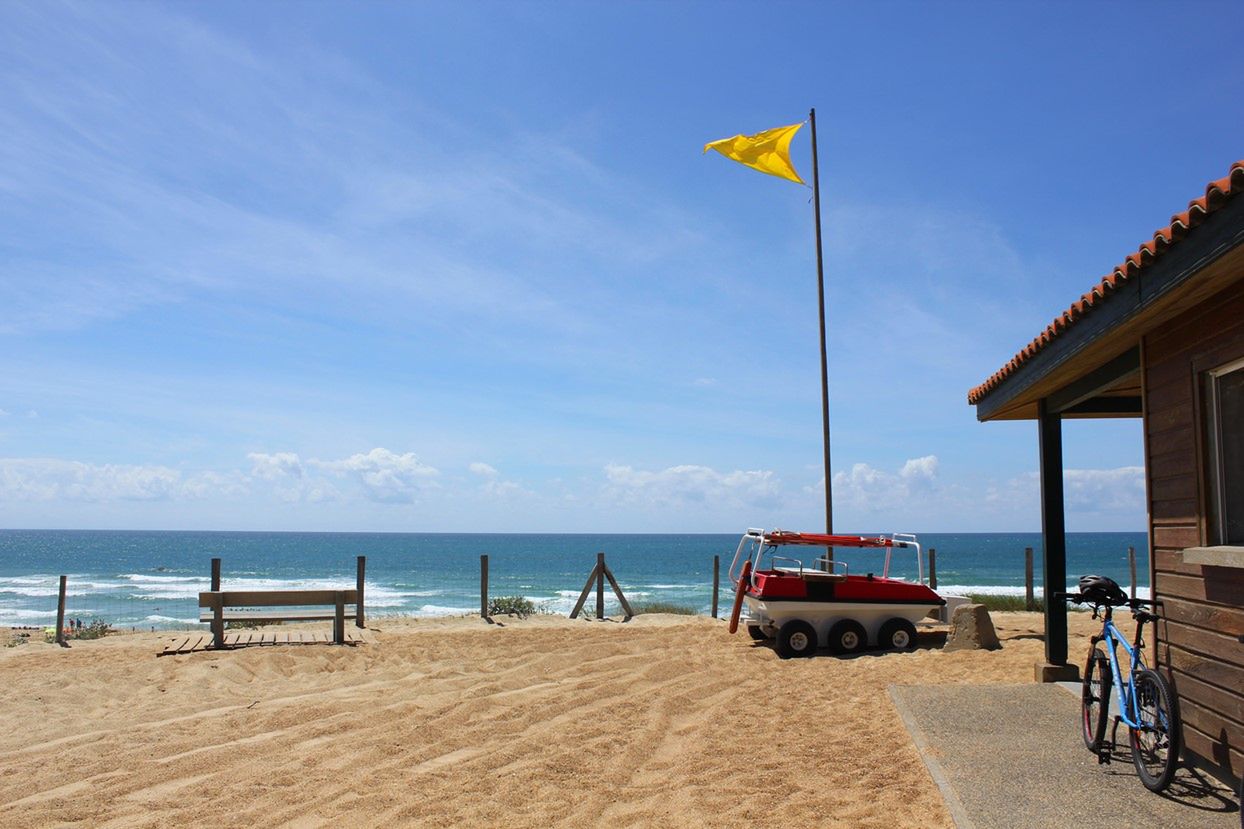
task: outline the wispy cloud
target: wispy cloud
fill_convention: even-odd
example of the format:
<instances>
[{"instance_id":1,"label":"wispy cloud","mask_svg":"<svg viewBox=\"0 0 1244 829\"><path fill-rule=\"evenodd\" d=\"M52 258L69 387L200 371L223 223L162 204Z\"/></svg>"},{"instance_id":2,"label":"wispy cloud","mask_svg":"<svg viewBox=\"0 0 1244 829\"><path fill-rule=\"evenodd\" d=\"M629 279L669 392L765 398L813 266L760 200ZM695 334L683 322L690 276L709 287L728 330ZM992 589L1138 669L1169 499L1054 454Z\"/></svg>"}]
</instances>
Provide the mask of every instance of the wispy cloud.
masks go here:
<instances>
[{"instance_id":1,"label":"wispy cloud","mask_svg":"<svg viewBox=\"0 0 1244 829\"><path fill-rule=\"evenodd\" d=\"M607 495L623 502L640 502L671 507L690 504L709 504L715 509L723 506L738 505L766 508L774 507L779 502L780 484L774 472L769 470L738 470L723 472L701 465L680 465L658 470L641 470L628 465L609 464L604 469Z\"/></svg>"},{"instance_id":2,"label":"wispy cloud","mask_svg":"<svg viewBox=\"0 0 1244 829\"><path fill-rule=\"evenodd\" d=\"M31 458L27 459L0 459L0 501L55 501L76 502L153 501L238 494L241 490L239 482L232 478L209 473L184 477L180 471L161 465L94 464L54 459Z\"/></svg>"}]
</instances>

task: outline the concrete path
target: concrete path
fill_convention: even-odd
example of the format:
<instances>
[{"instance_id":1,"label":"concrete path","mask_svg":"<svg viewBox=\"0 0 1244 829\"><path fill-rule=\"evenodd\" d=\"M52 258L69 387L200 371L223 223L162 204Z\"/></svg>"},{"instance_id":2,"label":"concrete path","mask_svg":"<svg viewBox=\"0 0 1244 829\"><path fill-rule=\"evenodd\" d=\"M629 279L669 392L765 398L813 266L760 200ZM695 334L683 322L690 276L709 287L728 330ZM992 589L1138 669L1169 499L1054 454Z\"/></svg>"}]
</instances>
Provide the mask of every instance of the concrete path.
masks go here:
<instances>
[{"instance_id":1,"label":"concrete path","mask_svg":"<svg viewBox=\"0 0 1244 829\"><path fill-rule=\"evenodd\" d=\"M1170 827L1240 829L1240 818L1235 793L1211 777L1189 768L1180 768L1170 788L1162 796L1150 792L1140 783L1126 745L1116 750L1112 763L1103 766L1085 749L1079 732L1080 698L1053 684L947 686L891 686L889 692L932 776L940 788L958 829L1051 829L1084 826L1108 826L1112 829ZM1119 738L1125 742L1126 728L1120 727Z\"/></svg>"}]
</instances>

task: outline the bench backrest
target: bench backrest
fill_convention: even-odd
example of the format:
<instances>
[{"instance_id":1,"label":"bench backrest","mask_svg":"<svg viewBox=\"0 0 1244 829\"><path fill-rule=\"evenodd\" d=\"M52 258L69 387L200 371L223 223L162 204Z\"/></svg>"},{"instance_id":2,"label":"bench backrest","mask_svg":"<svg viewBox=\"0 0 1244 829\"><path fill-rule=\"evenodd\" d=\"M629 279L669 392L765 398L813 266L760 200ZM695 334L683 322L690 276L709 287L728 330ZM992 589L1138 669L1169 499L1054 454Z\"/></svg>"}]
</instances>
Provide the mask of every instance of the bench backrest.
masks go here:
<instances>
[{"instance_id":1,"label":"bench backrest","mask_svg":"<svg viewBox=\"0 0 1244 829\"><path fill-rule=\"evenodd\" d=\"M344 603L352 604L357 603L358 593L357 589L347 589L339 591L327 590L253 591L208 591L199 593L199 607L250 607L273 606L281 607L323 605L335 605L338 593L344 594Z\"/></svg>"}]
</instances>

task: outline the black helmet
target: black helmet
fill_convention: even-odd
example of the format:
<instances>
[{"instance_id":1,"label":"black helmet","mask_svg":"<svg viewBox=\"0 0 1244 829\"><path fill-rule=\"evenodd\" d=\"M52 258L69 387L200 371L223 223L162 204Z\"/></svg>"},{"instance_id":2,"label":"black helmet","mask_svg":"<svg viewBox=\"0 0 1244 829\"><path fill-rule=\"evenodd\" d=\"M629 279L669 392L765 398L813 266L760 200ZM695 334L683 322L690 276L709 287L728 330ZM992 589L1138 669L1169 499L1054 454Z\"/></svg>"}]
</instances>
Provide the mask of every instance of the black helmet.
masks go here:
<instances>
[{"instance_id":1,"label":"black helmet","mask_svg":"<svg viewBox=\"0 0 1244 829\"><path fill-rule=\"evenodd\" d=\"M1127 596L1115 581L1107 577L1096 575L1083 575L1078 582L1081 595L1087 600L1095 604L1118 606L1126 604L1129 600Z\"/></svg>"}]
</instances>

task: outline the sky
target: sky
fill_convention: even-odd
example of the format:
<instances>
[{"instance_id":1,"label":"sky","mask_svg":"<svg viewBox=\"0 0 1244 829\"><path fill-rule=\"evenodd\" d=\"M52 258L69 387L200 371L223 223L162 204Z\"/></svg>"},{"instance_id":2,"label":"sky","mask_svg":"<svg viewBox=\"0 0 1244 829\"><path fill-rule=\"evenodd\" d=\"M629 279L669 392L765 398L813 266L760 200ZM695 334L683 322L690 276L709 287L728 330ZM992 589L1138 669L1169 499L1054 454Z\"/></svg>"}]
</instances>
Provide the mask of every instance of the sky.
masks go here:
<instances>
[{"instance_id":1,"label":"sky","mask_svg":"<svg viewBox=\"0 0 1244 829\"><path fill-rule=\"evenodd\" d=\"M799 122L816 106L825 244L835 529L845 532L1039 530L1036 424L978 423L965 395L1242 156L1244 55L1237 47L1238 4L1056 3L105 3L5 2L0 16L0 527L475 532L735 532L749 526L815 530L824 525L813 215L810 190L701 152L707 141ZM1138 419L1064 424L1069 530L1145 530L1143 447ZM791 145L795 166L811 177L808 128Z\"/></svg>"}]
</instances>

